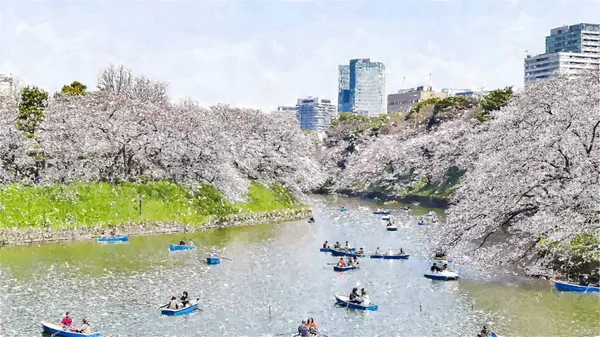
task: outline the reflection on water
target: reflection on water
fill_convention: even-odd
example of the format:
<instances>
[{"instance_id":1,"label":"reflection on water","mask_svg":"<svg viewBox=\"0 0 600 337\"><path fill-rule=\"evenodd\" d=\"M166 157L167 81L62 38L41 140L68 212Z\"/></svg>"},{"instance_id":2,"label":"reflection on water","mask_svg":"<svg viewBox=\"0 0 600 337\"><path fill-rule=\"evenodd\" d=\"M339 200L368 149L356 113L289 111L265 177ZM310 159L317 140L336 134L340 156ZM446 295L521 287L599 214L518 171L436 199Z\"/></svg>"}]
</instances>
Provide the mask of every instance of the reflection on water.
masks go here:
<instances>
[{"instance_id":1,"label":"reflection on water","mask_svg":"<svg viewBox=\"0 0 600 337\"><path fill-rule=\"evenodd\" d=\"M484 322L489 322L504 336L594 336L598 335L599 297L555 293L546 283L535 281L528 288L516 284L482 283L466 279L456 282L435 282L422 277L429 265L419 252L423 229L405 215L399 232L386 232L379 217L370 214L377 206L358 200L338 200L337 205L314 201L316 224L299 222L183 234L133 237L129 244L103 245L91 242L0 249L0 315L3 319L0 336L40 336L42 320L58 320L69 309L77 324L85 315L104 336L261 336L295 330L302 319L312 316L320 327L332 336L475 336ZM332 242L349 240L352 245L371 251L377 247L397 249L401 247L411 255L411 260L401 261L362 259L360 270L343 273L333 272L331 264L337 259L317 250L324 240ZM347 293L356 285L366 288L372 300L380 306L378 312L360 312L334 307L334 293ZM162 317L157 307L185 290L200 300L203 311L181 317ZM177 242L182 236L193 239L200 249L188 252L168 252L168 244ZM233 261L224 260L220 266L206 266L204 256L214 245ZM342 202L351 211L343 214L337 211ZM422 215L429 210L415 210Z\"/></svg>"}]
</instances>

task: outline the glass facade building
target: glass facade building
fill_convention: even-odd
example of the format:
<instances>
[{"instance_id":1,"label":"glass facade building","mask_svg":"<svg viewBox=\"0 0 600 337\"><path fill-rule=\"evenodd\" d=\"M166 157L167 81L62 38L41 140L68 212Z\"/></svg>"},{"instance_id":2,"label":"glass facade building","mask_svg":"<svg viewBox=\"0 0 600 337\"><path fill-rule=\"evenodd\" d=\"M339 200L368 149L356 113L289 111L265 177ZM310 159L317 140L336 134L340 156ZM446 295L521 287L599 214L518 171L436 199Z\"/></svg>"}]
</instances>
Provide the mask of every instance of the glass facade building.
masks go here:
<instances>
[{"instance_id":1,"label":"glass facade building","mask_svg":"<svg viewBox=\"0 0 600 337\"><path fill-rule=\"evenodd\" d=\"M352 59L349 65L340 65L338 68L338 108L339 112L349 112L371 117L385 114L387 110L386 81L384 64L380 62L371 62L370 59Z\"/></svg>"},{"instance_id":2,"label":"glass facade building","mask_svg":"<svg viewBox=\"0 0 600 337\"><path fill-rule=\"evenodd\" d=\"M296 117L300 125L301 130L305 131L308 130L318 132L324 131L330 127L333 118L337 117L337 110L335 105L330 100L317 97L308 96L310 97L298 99L296 106Z\"/></svg>"}]
</instances>

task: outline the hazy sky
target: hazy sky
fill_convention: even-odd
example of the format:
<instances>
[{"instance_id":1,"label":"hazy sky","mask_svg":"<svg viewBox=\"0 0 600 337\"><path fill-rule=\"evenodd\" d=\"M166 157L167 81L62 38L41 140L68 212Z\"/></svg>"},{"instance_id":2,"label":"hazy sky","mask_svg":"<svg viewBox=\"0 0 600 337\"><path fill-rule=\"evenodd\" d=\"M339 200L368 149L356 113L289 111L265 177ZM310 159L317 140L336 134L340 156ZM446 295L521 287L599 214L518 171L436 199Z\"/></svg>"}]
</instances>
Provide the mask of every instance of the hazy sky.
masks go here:
<instances>
[{"instance_id":1,"label":"hazy sky","mask_svg":"<svg viewBox=\"0 0 600 337\"><path fill-rule=\"evenodd\" d=\"M369 58L386 64L388 94L401 88L406 76L406 87L426 83L429 72L435 87L476 87L494 88L509 85L522 86L525 49L535 54L544 52L544 38L552 27L583 22L600 23L600 1L517 0L509 1L396 1L390 0L322 1L206 1L56 1L0 0L0 73L13 72L32 84L54 91L73 80L79 80L93 88L98 71L111 63L124 63L138 73L170 82L171 97L192 97L206 104L221 102L266 109L295 103L296 98L307 95L321 95L337 101L337 65L347 63L350 58Z\"/></svg>"}]
</instances>

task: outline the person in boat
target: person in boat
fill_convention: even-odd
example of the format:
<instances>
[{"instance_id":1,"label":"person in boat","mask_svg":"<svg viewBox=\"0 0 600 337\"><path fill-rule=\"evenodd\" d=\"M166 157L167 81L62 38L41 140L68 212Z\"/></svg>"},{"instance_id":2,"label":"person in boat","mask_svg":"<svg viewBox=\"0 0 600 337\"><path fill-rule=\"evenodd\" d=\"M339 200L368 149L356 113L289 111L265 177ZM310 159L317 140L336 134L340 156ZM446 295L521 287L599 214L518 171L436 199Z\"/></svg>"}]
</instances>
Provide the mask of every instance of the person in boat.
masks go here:
<instances>
[{"instance_id":1,"label":"person in boat","mask_svg":"<svg viewBox=\"0 0 600 337\"><path fill-rule=\"evenodd\" d=\"M181 295L180 301L183 307L187 307L190 306L190 302L189 298L188 293L187 291L184 291L182 297Z\"/></svg>"},{"instance_id":2,"label":"person in boat","mask_svg":"<svg viewBox=\"0 0 600 337\"><path fill-rule=\"evenodd\" d=\"M361 292L360 296L362 300L362 304L365 305L370 305L370 300L365 289L363 288L361 288Z\"/></svg>"},{"instance_id":3,"label":"person in boat","mask_svg":"<svg viewBox=\"0 0 600 337\"><path fill-rule=\"evenodd\" d=\"M358 266L359 264L358 258L355 256L353 258L353 265Z\"/></svg>"},{"instance_id":4,"label":"person in boat","mask_svg":"<svg viewBox=\"0 0 600 337\"><path fill-rule=\"evenodd\" d=\"M386 255L390 256L393 255L393 250L390 248L389 248L386 254Z\"/></svg>"},{"instance_id":5,"label":"person in boat","mask_svg":"<svg viewBox=\"0 0 600 337\"><path fill-rule=\"evenodd\" d=\"M441 272L442 270L442 269L438 267L436 263L433 263L432 267L431 268L431 272L434 273Z\"/></svg>"},{"instance_id":6,"label":"person in boat","mask_svg":"<svg viewBox=\"0 0 600 337\"><path fill-rule=\"evenodd\" d=\"M444 259L446 258L446 253L441 251L439 251L435 254L435 258Z\"/></svg>"},{"instance_id":7,"label":"person in boat","mask_svg":"<svg viewBox=\"0 0 600 337\"><path fill-rule=\"evenodd\" d=\"M311 223L314 223L315 221L314 217L311 216L308 221Z\"/></svg>"},{"instance_id":8,"label":"person in boat","mask_svg":"<svg viewBox=\"0 0 600 337\"><path fill-rule=\"evenodd\" d=\"M72 323L72 320L70 316L69 317L69 312L66 312L65 317L62 319L61 324L64 330L64 328L66 328L70 327Z\"/></svg>"},{"instance_id":9,"label":"person in boat","mask_svg":"<svg viewBox=\"0 0 600 337\"><path fill-rule=\"evenodd\" d=\"M307 325L309 329L309 333L313 335L317 335L318 333L317 327L315 321L314 323L314 319L311 317L309 317L307 321Z\"/></svg>"},{"instance_id":10,"label":"person in boat","mask_svg":"<svg viewBox=\"0 0 600 337\"><path fill-rule=\"evenodd\" d=\"M91 334L92 332L91 326L86 318L85 317L82 321L82 325L79 329L75 329L75 333L76 332L84 334Z\"/></svg>"},{"instance_id":11,"label":"person in boat","mask_svg":"<svg viewBox=\"0 0 600 337\"><path fill-rule=\"evenodd\" d=\"M400 248L398 255L405 255L405 251L404 253L403 248Z\"/></svg>"},{"instance_id":12,"label":"person in boat","mask_svg":"<svg viewBox=\"0 0 600 337\"><path fill-rule=\"evenodd\" d=\"M390 220L389 222L388 220L387 227L389 227L393 226L393 222Z\"/></svg>"},{"instance_id":13,"label":"person in boat","mask_svg":"<svg viewBox=\"0 0 600 337\"><path fill-rule=\"evenodd\" d=\"M381 255L380 247L377 247L377 248L374 253L374 255Z\"/></svg>"},{"instance_id":14,"label":"person in boat","mask_svg":"<svg viewBox=\"0 0 600 337\"><path fill-rule=\"evenodd\" d=\"M309 337L309 328L306 321L304 319L301 324L298 328L298 336L303 337Z\"/></svg>"},{"instance_id":15,"label":"person in boat","mask_svg":"<svg viewBox=\"0 0 600 337\"><path fill-rule=\"evenodd\" d=\"M186 243L184 239L182 238L179 243L179 245L184 246L186 245Z\"/></svg>"},{"instance_id":16,"label":"person in boat","mask_svg":"<svg viewBox=\"0 0 600 337\"><path fill-rule=\"evenodd\" d=\"M172 296L170 301L167 307L167 309L176 310L178 309L178 302L175 296Z\"/></svg>"},{"instance_id":17,"label":"person in boat","mask_svg":"<svg viewBox=\"0 0 600 337\"><path fill-rule=\"evenodd\" d=\"M114 229L110 231L109 235L112 237L116 236L116 233Z\"/></svg>"},{"instance_id":18,"label":"person in boat","mask_svg":"<svg viewBox=\"0 0 600 337\"><path fill-rule=\"evenodd\" d=\"M448 267L448 264L446 263L444 263L441 269L442 271L446 271Z\"/></svg>"},{"instance_id":19,"label":"person in boat","mask_svg":"<svg viewBox=\"0 0 600 337\"><path fill-rule=\"evenodd\" d=\"M188 242L188 246L194 246L194 244L192 240L190 239Z\"/></svg>"},{"instance_id":20,"label":"person in boat","mask_svg":"<svg viewBox=\"0 0 600 337\"><path fill-rule=\"evenodd\" d=\"M340 257L339 261L338 262L338 267L345 267L345 262L343 258L344 257Z\"/></svg>"},{"instance_id":21,"label":"person in boat","mask_svg":"<svg viewBox=\"0 0 600 337\"><path fill-rule=\"evenodd\" d=\"M325 241L322 248L328 248L328 241Z\"/></svg>"},{"instance_id":22,"label":"person in boat","mask_svg":"<svg viewBox=\"0 0 600 337\"><path fill-rule=\"evenodd\" d=\"M337 241L334 245L334 249L340 249L341 247L340 243L338 242Z\"/></svg>"},{"instance_id":23,"label":"person in boat","mask_svg":"<svg viewBox=\"0 0 600 337\"><path fill-rule=\"evenodd\" d=\"M347 257L346 265L349 266L353 266L353 265L351 257Z\"/></svg>"},{"instance_id":24,"label":"person in boat","mask_svg":"<svg viewBox=\"0 0 600 337\"><path fill-rule=\"evenodd\" d=\"M579 280L579 285L582 286L588 286L589 284L588 280L586 279L588 278L582 275L580 275Z\"/></svg>"},{"instance_id":25,"label":"person in boat","mask_svg":"<svg viewBox=\"0 0 600 337\"><path fill-rule=\"evenodd\" d=\"M481 331L477 336L480 337L491 337L491 330L486 326L488 325L484 325L482 330Z\"/></svg>"},{"instance_id":26,"label":"person in boat","mask_svg":"<svg viewBox=\"0 0 600 337\"><path fill-rule=\"evenodd\" d=\"M362 303L362 300L359 294L358 295L358 290L355 286L352 291L349 297L349 301L352 303L354 303L358 304Z\"/></svg>"},{"instance_id":27,"label":"person in boat","mask_svg":"<svg viewBox=\"0 0 600 337\"><path fill-rule=\"evenodd\" d=\"M361 247L357 253L358 254L364 254L364 251L362 247Z\"/></svg>"},{"instance_id":28,"label":"person in boat","mask_svg":"<svg viewBox=\"0 0 600 337\"><path fill-rule=\"evenodd\" d=\"M348 241L346 241L345 245L345 249L348 250L349 250L350 246Z\"/></svg>"}]
</instances>

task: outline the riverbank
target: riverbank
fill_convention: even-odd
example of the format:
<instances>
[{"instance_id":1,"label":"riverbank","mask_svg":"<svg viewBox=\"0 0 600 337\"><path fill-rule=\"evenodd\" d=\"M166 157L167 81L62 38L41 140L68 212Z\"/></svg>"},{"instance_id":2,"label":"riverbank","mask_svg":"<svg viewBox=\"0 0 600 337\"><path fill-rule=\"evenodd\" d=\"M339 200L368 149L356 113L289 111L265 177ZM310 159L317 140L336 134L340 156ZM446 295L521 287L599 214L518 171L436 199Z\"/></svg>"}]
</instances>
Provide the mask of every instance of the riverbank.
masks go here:
<instances>
[{"instance_id":1,"label":"riverbank","mask_svg":"<svg viewBox=\"0 0 600 337\"><path fill-rule=\"evenodd\" d=\"M251 184L243 202L231 202L212 186L205 184L194 190L172 182L158 182L113 184L98 182L47 185L43 186L5 185L0 189L0 245L89 239L97 237L110 230L133 235L143 235L192 231L252 224L293 220L310 217L310 208L300 202L289 190L278 184L264 185L255 181Z\"/></svg>"},{"instance_id":2,"label":"riverbank","mask_svg":"<svg viewBox=\"0 0 600 337\"><path fill-rule=\"evenodd\" d=\"M189 225L176 222L153 222L127 223L111 226L117 234L142 235L148 235L192 232L213 229L254 225L264 223L273 223L305 219L311 216L312 212L308 206L304 208L245 214L236 214L208 220L205 224ZM108 230L106 226L81 226L77 227L59 229L43 228L0 229L0 246L66 241L89 240L100 236Z\"/></svg>"},{"instance_id":3,"label":"riverbank","mask_svg":"<svg viewBox=\"0 0 600 337\"><path fill-rule=\"evenodd\" d=\"M445 209L449 207L449 200L432 196L410 195L399 195L380 192L359 191L348 189L342 189L335 192L345 196L371 200L377 200L383 202L395 202L408 204L409 203L417 203L424 207ZM324 191L318 194L329 194L329 192Z\"/></svg>"}]
</instances>

